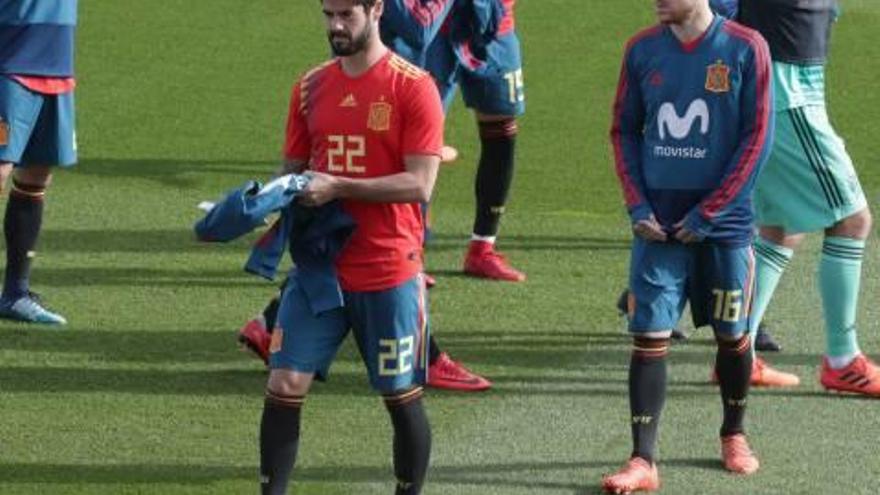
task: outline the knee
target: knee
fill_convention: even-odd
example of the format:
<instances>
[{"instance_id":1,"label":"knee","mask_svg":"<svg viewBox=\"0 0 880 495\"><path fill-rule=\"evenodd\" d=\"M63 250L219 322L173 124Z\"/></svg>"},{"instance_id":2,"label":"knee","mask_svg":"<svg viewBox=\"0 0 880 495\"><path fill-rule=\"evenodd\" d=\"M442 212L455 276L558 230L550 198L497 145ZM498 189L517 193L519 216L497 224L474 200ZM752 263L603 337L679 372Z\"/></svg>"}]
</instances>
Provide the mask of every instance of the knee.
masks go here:
<instances>
[{"instance_id":1,"label":"knee","mask_svg":"<svg viewBox=\"0 0 880 495\"><path fill-rule=\"evenodd\" d=\"M304 373L287 370L271 370L267 385L267 391L273 395L285 397L295 396L304 397L308 392L314 375L310 373Z\"/></svg>"},{"instance_id":2,"label":"knee","mask_svg":"<svg viewBox=\"0 0 880 495\"><path fill-rule=\"evenodd\" d=\"M870 210L865 208L842 220L828 231L830 235L860 239L864 239L868 237L872 228L873 220Z\"/></svg>"},{"instance_id":3,"label":"knee","mask_svg":"<svg viewBox=\"0 0 880 495\"><path fill-rule=\"evenodd\" d=\"M28 166L30 167L16 169L13 173L13 180L18 184L32 188L40 188L44 189L48 187L51 182L52 177L51 168L47 166Z\"/></svg>"},{"instance_id":4,"label":"knee","mask_svg":"<svg viewBox=\"0 0 880 495\"><path fill-rule=\"evenodd\" d=\"M0 162L0 193L2 193L4 189L9 177L12 173L13 167L13 163L4 162Z\"/></svg>"}]
</instances>

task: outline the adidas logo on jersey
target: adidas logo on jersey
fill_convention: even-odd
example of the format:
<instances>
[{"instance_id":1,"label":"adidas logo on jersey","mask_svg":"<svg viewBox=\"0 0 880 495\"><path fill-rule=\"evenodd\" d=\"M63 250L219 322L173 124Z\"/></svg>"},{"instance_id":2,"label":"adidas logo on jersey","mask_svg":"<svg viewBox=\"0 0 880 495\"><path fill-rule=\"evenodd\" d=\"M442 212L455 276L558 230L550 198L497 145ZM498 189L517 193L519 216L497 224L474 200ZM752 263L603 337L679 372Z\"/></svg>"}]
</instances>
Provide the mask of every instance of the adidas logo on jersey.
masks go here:
<instances>
[{"instance_id":1,"label":"adidas logo on jersey","mask_svg":"<svg viewBox=\"0 0 880 495\"><path fill-rule=\"evenodd\" d=\"M353 94L349 93L341 102L339 106L341 107L345 107L349 108L357 106L357 102Z\"/></svg>"}]
</instances>

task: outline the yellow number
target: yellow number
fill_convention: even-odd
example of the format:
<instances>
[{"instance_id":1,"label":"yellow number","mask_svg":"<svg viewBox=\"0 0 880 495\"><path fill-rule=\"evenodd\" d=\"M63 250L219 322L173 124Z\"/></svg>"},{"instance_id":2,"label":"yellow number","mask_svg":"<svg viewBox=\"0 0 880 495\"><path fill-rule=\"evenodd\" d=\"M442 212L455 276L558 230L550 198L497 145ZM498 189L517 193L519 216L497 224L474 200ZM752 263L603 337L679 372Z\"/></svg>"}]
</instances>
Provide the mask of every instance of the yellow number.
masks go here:
<instances>
[{"instance_id":1,"label":"yellow number","mask_svg":"<svg viewBox=\"0 0 880 495\"><path fill-rule=\"evenodd\" d=\"M329 145L327 151L327 168L329 172L336 173L341 173L364 174L366 170L365 166L355 163L354 159L366 156L365 141L365 137L360 135L329 135L328 138Z\"/></svg>"},{"instance_id":2,"label":"yellow number","mask_svg":"<svg viewBox=\"0 0 880 495\"><path fill-rule=\"evenodd\" d=\"M524 94L523 90L524 84L522 69L518 69L514 71L509 72L504 75L505 80L507 80L509 93L509 102L515 104L524 100Z\"/></svg>"},{"instance_id":3,"label":"yellow number","mask_svg":"<svg viewBox=\"0 0 880 495\"><path fill-rule=\"evenodd\" d=\"M379 376L395 376L401 374L406 374L412 370L414 338L412 335L399 340L391 339L380 339L379 344L380 348L380 352L378 356L379 366Z\"/></svg>"},{"instance_id":4,"label":"yellow number","mask_svg":"<svg viewBox=\"0 0 880 495\"><path fill-rule=\"evenodd\" d=\"M364 157L366 153L365 146L365 136L348 136L348 152L346 155L346 169L348 173L364 174L366 171L365 167L354 163L354 159Z\"/></svg>"},{"instance_id":5,"label":"yellow number","mask_svg":"<svg viewBox=\"0 0 880 495\"><path fill-rule=\"evenodd\" d=\"M344 167L340 164L336 164L336 158L345 155L345 136L337 135L331 135L327 137L330 144L327 151L328 171L338 173L344 172Z\"/></svg>"},{"instance_id":6,"label":"yellow number","mask_svg":"<svg viewBox=\"0 0 880 495\"><path fill-rule=\"evenodd\" d=\"M712 292L715 297L714 312L714 319L726 322L736 322L740 319L742 307L742 290L737 290L727 291L715 288Z\"/></svg>"}]
</instances>

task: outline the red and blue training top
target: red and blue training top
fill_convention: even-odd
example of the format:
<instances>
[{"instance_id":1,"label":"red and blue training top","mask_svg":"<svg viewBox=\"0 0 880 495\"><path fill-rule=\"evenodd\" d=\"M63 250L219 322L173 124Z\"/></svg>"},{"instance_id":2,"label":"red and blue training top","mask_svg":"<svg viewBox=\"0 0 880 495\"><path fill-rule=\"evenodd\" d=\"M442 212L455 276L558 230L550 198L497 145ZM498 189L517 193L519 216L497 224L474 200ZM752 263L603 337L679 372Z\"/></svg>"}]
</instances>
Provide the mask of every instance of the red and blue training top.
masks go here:
<instances>
[{"instance_id":1,"label":"red and blue training top","mask_svg":"<svg viewBox=\"0 0 880 495\"><path fill-rule=\"evenodd\" d=\"M717 16L701 38L683 44L667 26L659 25L640 32L629 41L624 58L613 114L611 133L617 172L632 221L647 219L652 213L668 232L673 233L675 224L683 220L686 227L709 241L743 245L750 242L753 231L751 196L756 176L768 156L772 137L772 93L770 56L766 43L756 31Z\"/></svg>"}]
</instances>

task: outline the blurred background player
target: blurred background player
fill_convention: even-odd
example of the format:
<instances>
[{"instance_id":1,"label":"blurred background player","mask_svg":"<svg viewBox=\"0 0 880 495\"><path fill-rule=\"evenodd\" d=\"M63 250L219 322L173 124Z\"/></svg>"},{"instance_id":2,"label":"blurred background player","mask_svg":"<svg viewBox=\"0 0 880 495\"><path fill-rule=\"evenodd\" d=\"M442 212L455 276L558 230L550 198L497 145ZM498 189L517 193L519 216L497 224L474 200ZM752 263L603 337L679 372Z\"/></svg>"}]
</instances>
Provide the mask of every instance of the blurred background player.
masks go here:
<instances>
[{"instance_id":1,"label":"blurred background player","mask_svg":"<svg viewBox=\"0 0 880 495\"><path fill-rule=\"evenodd\" d=\"M743 425L752 365L751 341L748 334L749 302L753 284L754 254L751 246L754 227L751 200L755 179L769 152L772 130L771 78L769 49L758 33L713 14L707 0L655 0L659 24L641 32L628 41L620 75L611 134L616 166L634 231L630 268L631 312L629 326L634 342L629 371L629 387L633 452L623 469L602 479L603 490L612 493L659 490L660 481L655 458L656 438L666 393L666 360L671 334L689 300L695 325L711 324L717 341L716 365L723 407L723 420L720 433L722 463L727 471L750 475L760 466L746 439Z\"/></svg>"},{"instance_id":2,"label":"blurred background player","mask_svg":"<svg viewBox=\"0 0 880 495\"><path fill-rule=\"evenodd\" d=\"M31 291L29 282L32 259L42 224L45 194L52 177L52 166L70 166L77 162L74 125L74 35L77 17L77 0L4 0L0 6L0 189L12 174L12 181L4 221L6 248L6 265L2 295L0 299L0 318L29 322L59 325L67 324L64 317L46 308L37 295Z\"/></svg>"},{"instance_id":3,"label":"blurred background player","mask_svg":"<svg viewBox=\"0 0 880 495\"><path fill-rule=\"evenodd\" d=\"M833 0L739 0L739 22L758 30L768 42L772 57L775 98L775 139L768 163L755 188L755 206L760 235L755 244L757 285L754 300L752 326L759 324L786 267L807 232L822 230L825 234L818 271L818 280L826 331L826 351L822 363L820 382L827 389L880 397L880 369L860 351L857 338L856 317L862 262L867 238L871 231L872 217L850 157L828 118L825 99L825 64L827 60L831 28L839 13L838 1Z\"/></svg>"},{"instance_id":4,"label":"blurred background player","mask_svg":"<svg viewBox=\"0 0 880 495\"><path fill-rule=\"evenodd\" d=\"M443 114L439 96L430 75L391 52L380 40L378 29L383 0L323 0L322 5L329 41L336 57L306 73L294 87L289 113L285 145L286 172L312 171L313 176L298 200L305 206L320 206L337 199L358 226L336 260L335 267L342 293L338 308L316 314L312 313L306 287L294 278L288 279L280 304L269 357L270 369L260 435L262 494L285 494L299 443L300 409L316 375L324 378L339 346L351 328L368 373L371 386L382 394L394 429L393 456L397 495L413 495L421 492L429 461L431 436L421 397L426 364L427 314L422 277L422 220L420 204L430 197L436 177L443 140Z\"/></svg>"},{"instance_id":5,"label":"blurred background player","mask_svg":"<svg viewBox=\"0 0 880 495\"><path fill-rule=\"evenodd\" d=\"M526 275L511 266L495 248L501 217L504 212L513 179L518 116L524 114L525 104L520 45L515 29L514 10L516 0L492 0L477 2L458 0L395 0L389 3L388 13L382 21L382 37L397 52L412 62L427 69L436 81L446 110L452 104L457 88L461 88L465 104L475 111L481 146L475 184L476 212L470 244L463 264L464 272L475 277L516 282L525 281ZM458 153L447 146L447 155L454 157Z\"/></svg>"}]
</instances>

